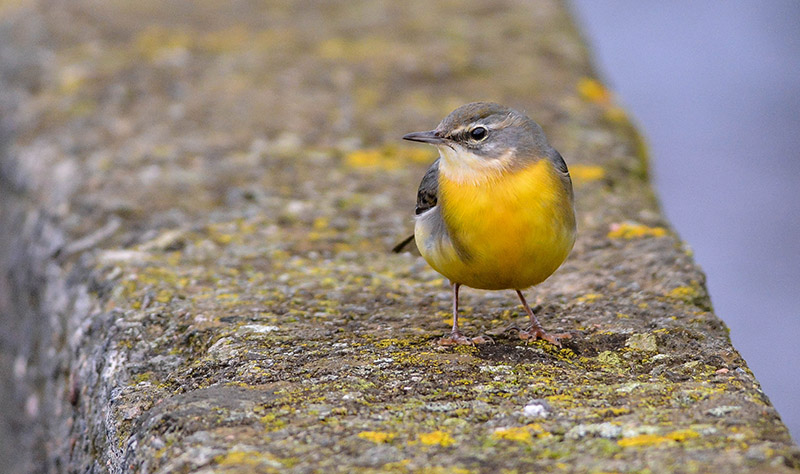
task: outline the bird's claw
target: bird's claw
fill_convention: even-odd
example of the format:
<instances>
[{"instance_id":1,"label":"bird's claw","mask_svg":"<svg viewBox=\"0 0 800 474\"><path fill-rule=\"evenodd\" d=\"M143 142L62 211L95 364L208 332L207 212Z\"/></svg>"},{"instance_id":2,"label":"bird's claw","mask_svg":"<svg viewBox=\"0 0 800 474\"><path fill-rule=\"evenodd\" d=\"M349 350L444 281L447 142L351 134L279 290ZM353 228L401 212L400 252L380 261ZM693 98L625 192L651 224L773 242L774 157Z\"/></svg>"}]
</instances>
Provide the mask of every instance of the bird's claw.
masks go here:
<instances>
[{"instance_id":1,"label":"bird's claw","mask_svg":"<svg viewBox=\"0 0 800 474\"><path fill-rule=\"evenodd\" d=\"M563 339L569 339L573 336L568 333L560 333L552 334L548 333L541 328L530 328L529 330L521 331L519 333L519 338L525 340L531 340L542 339L560 348L562 347L560 340Z\"/></svg>"}]
</instances>

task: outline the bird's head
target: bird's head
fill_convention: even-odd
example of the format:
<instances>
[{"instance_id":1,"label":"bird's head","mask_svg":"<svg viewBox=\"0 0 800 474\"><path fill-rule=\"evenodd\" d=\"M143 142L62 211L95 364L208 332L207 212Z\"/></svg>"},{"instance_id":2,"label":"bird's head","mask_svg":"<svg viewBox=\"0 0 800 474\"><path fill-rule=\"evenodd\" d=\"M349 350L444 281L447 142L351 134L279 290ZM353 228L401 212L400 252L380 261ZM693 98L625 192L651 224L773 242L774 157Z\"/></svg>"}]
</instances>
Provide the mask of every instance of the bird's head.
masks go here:
<instances>
[{"instance_id":1,"label":"bird's head","mask_svg":"<svg viewBox=\"0 0 800 474\"><path fill-rule=\"evenodd\" d=\"M461 106L448 115L434 130L410 133L402 137L407 140L433 144L439 149L442 160L439 168L453 179L479 181L508 170L518 169L533 161L546 157L550 148L540 126L520 112L495 103L485 102L476 102Z\"/></svg>"}]
</instances>

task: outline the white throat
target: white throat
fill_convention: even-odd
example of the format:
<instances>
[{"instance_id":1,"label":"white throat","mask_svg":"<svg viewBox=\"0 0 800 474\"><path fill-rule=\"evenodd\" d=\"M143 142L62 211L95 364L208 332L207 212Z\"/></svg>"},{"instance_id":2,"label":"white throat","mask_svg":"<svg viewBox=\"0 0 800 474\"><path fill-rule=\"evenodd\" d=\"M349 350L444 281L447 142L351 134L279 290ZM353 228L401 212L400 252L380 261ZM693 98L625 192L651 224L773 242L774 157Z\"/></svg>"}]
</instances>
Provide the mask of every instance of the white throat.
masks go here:
<instances>
[{"instance_id":1,"label":"white throat","mask_svg":"<svg viewBox=\"0 0 800 474\"><path fill-rule=\"evenodd\" d=\"M507 170L515 150L511 149L498 158L488 159L475 154L459 145L453 145L454 149L447 145L437 145L440 155L439 172L450 181L465 183L478 184L494 177Z\"/></svg>"}]
</instances>

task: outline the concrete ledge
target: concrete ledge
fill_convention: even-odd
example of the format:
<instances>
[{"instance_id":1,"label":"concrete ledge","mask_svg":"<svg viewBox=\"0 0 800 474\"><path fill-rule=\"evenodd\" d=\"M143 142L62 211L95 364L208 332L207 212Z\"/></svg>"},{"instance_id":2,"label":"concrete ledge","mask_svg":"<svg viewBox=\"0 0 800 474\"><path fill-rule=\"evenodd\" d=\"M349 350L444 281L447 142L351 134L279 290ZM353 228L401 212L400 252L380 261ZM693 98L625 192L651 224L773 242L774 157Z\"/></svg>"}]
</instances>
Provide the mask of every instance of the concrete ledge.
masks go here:
<instances>
[{"instance_id":1,"label":"concrete ledge","mask_svg":"<svg viewBox=\"0 0 800 474\"><path fill-rule=\"evenodd\" d=\"M661 214L648 181L645 148L625 114L593 75L586 51L562 3L329 2L303 5L292 2L101 2L97 1L0 3L0 187L0 360L2 419L0 462L18 472L493 472L797 472L800 456L782 423L712 310L701 272ZM576 334L562 350L500 334L493 346L441 349L434 342L448 329L449 297L446 283L415 254L390 255L388 248L410 231L415 189L433 152L399 143L402 133L432 126L456 105L487 98L525 110L541 124L569 164L575 180L580 236L571 258L552 278L531 292L546 327ZM465 332L476 334L524 320L512 293L464 292Z\"/></svg>"}]
</instances>

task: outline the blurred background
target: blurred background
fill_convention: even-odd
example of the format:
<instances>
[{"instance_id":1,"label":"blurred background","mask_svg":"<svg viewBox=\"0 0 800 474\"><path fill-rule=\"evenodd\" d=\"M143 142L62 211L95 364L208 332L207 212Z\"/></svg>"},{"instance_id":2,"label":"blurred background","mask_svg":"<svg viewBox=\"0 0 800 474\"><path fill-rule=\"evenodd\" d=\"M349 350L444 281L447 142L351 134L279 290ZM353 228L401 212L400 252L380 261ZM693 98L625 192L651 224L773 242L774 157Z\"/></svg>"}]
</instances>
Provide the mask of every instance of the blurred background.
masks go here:
<instances>
[{"instance_id":1,"label":"blurred background","mask_svg":"<svg viewBox=\"0 0 800 474\"><path fill-rule=\"evenodd\" d=\"M654 182L664 210L681 237L689 243L705 273L715 311L729 326L735 347L741 352L797 441L800 437L800 376L795 372L800 364L800 190L800 169L800 2L792 0L724 2L571 0L572 9L593 52L599 72L637 122L650 145Z\"/></svg>"}]
</instances>

